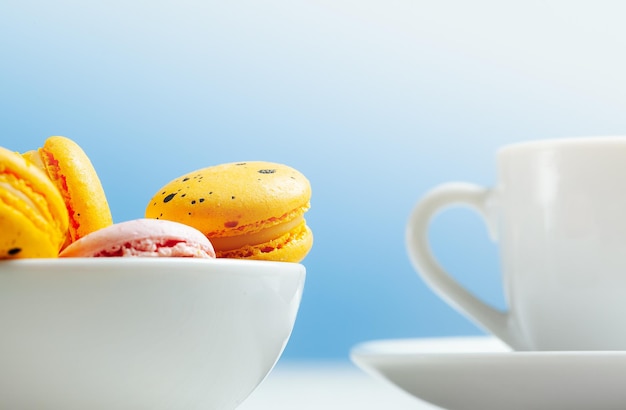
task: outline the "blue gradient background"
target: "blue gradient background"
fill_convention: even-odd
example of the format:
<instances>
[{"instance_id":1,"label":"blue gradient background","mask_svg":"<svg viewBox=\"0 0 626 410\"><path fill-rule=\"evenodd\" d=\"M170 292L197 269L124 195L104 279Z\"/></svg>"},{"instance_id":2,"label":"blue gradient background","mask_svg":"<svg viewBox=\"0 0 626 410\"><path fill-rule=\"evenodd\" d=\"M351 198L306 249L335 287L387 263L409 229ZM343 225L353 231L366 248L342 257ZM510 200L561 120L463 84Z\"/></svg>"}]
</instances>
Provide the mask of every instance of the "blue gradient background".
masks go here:
<instances>
[{"instance_id":1,"label":"blue gradient background","mask_svg":"<svg viewBox=\"0 0 626 410\"><path fill-rule=\"evenodd\" d=\"M102 180L116 222L141 217L149 198L166 182L188 171L224 162L260 159L290 164L308 176L313 186L312 208L307 218L317 240L305 263L309 273L300 313L284 359L347 359L350 346L365 340L386 338L482 334L480 330L434 295L411 269L404 247L404 226L412 206L428 189L444 181L463 180L488 185L495 183L494 151L503 144L533 139L626 133L626 25L622 24L626 7L619 2L529 1L517 3L479 0L470 2L402 0L262 1L104 1L4 1L0 3L0 145L22 152L40 146L48 135L65 135L77 141L90 156ZM450 211L434 220L431 234L435 253L456 278L494 306L504 308L496 246L489 241L479 217L463 209Z\"/></svg>"}]
</instances>

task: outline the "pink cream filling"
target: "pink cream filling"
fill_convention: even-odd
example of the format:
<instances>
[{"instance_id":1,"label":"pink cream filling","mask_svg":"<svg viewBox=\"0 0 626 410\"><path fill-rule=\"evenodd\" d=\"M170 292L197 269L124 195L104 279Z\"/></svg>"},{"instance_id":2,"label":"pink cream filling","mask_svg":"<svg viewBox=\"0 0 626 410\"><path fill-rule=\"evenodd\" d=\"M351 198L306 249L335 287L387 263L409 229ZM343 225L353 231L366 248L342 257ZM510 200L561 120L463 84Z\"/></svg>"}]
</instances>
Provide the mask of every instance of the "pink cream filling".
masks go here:
<instances>
[{"instance_id":1,"label":"pink cream filling","mask_svg":"<svg viewBox=\"0 0 626 410\"><path fill-rule=\"evenodd\" d=\"M190 257L211 258L212 256L205 250L201 246L178 240L172 239L161 242L156 242L150 239L138 239L140 240L129 241L121 245L113 245L94 254L93 257L125 257L130 256L153 257Z\"/></svg>"}]
</instances>

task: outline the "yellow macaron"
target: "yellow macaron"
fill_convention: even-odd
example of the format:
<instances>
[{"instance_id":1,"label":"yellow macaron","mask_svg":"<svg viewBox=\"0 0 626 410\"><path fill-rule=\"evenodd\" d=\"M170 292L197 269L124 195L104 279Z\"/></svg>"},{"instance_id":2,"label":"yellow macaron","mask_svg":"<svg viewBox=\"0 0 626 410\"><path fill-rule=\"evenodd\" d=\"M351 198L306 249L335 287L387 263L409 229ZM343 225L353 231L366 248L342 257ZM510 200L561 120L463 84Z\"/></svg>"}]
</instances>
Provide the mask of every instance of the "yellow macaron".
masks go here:
<instances>
[{"instance_id":1,"label":"yellow macaron","mask_svg":"<svg viewBox=\"0 0 626 410\"><path fill-rule=\"evenodd\" d=\"M75 142L68 138L60 136L52 136L47 139L42 148L24 153L23 156L45 172L61 193L69 214L69 226L64 247L90 233L112 224L112 216L105 193L100 180L90 160L82 148Z\"/></svg>"},{"instance_id":2,"label":"yellow macaron","mask_svg":"<svg viewBox=\"0 0 626 410\"><path fill-rule=\"evenodd\" d=\"M307 178L300 172L286 165L270 162L252 161L216 165L186 174L168 183L153 196L146 209L145 217L170 220L192 226L204 233L211 241L219 258L230 258L300 262L312 248L313 235L304 218L304 214L310 208L311 187Z\"/></svg>"},{"instance_id":3,"label":"yellow macaron","mask_svg":"<svg viewBox=\"0 0 626 410\"><path fill-rule=\"evenodd\" d=\"M25 258L48 258L57 257L65 239L65 233L68 227L68 213L60 192L43 172L16 152L0 147L0 259Z\"/></svg>"}]
</instances>

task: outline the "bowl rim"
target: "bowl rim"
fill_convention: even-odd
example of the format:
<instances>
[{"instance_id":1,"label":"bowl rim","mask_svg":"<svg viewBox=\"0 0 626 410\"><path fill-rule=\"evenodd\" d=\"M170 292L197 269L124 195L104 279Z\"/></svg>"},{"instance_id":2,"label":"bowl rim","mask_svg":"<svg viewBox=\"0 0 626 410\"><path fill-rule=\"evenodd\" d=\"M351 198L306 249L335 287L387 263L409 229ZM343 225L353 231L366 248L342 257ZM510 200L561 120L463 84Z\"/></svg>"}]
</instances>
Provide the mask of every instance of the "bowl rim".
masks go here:
<instances>
[{"instance_id":1,"label":"bowl rim","mask_svg":"<svg viewBox=\"0 0 626 410\"><path fill-rule=\"evenodd\" d=\"M232 271L245 272L253 272L257 270L282 272L286 273L301 274L307 272L305 267L302 263L257 260L251 260L220 258L189 258L167 257L130 257L100 258L78 257L76 258L37 258L0 260L0 275L28 272L43 272L53 275L59 272L82 272L86 270L103 271L133 271L150 273L150 270L157 269L161 271L171 269L175 274L187 271L224 272Z\"/></svg>"}]
</instances>

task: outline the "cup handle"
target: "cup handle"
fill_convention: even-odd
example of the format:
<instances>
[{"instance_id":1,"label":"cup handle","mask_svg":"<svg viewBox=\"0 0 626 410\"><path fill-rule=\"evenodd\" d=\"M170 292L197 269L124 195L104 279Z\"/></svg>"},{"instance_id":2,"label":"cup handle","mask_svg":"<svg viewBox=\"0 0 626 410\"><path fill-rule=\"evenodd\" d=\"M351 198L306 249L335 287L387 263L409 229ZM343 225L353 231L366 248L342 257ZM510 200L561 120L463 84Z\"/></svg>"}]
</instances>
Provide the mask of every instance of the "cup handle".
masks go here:
<instances>
[{"instance_id":1,"label":"cup handle","mask_svg":"<svg viewBox=\"0 0 626 410\"><path fill-rule=\"evenodd\" d=\"M492 194L490 190L477 185L466 183L448 183L439 186L430 191L417 203L410 216L406 231L406 243L409 256L414 267L429 286L443 299L449 304L475 321L514 349L523 350L519 339L510 325L509 313L497 310L479 299L462 286L443 269L433 256L428 238L428 230L431 219L443 208L453 205L466 205L478 212L483 218L487 224L491 234L495 239L495 230L492 225L493 220L489 218L489 208L491 204Z\"/></svg>"}]
</instances>

